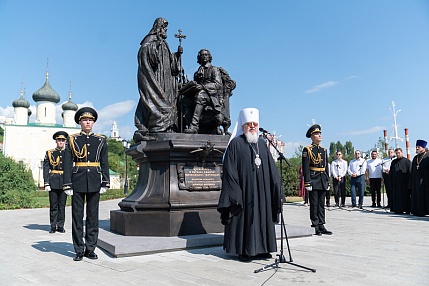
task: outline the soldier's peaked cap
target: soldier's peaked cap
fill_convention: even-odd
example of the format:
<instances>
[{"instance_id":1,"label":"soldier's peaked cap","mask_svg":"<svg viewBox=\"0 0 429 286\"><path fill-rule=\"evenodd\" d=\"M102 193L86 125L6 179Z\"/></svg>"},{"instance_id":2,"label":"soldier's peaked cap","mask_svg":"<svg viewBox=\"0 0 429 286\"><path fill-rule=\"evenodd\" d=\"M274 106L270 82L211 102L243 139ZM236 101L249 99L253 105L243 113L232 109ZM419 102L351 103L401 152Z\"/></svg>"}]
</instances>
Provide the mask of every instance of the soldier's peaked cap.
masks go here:
<instances>
[{"instance_id":1,"label":"soldier's peaked cap","mask_svg":"<svg viewBox=\"0 0 429 286\"><path fill-rule=\"evenodd\" d=\"M67 139L68 137L68 133L64 131L59 131L53 134L53 138L54 140L59 139Z\"/></svg>"},{"instance_id":2,"label":"soldier's peaked cap","mask_svg":"<svg viewBox=\"0 0 429 286\"><path fill-rule=\"evenodd\" d=\"M319 124L315 124L313 125L307 130L306 135L307 138L310 138L312 134L320 132L321 134L321 126Z\"/></svg>"},{"instance_id":3,"label":"soldier's peaked cap","mask_svg":"<svg viewBox=\"0 0 429 286\"><path fill-rule=\"evenodd\" d=\"M79 121L83 118L91 118L95 121L94 122L97 120L98 116L97 112L92 108L90 107L83 107L76 111L74 118L76 123L79 124Z\"/></svg>"}]
</instances>

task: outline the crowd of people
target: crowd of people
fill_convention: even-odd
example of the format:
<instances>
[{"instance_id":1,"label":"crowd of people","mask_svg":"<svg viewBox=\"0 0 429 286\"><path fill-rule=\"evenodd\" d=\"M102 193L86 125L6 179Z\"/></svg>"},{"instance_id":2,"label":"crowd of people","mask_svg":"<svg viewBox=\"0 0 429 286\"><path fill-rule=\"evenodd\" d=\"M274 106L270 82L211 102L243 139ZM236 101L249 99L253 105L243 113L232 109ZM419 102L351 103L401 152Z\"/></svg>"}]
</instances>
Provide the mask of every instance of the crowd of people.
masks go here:
<instances>
[{"instance_id":1,"label":"crowd of people","mask_svg":"<svg viewBox=\"0 0 429 286\"><path fill-rule=\"evenodd\" d=\"M417 140L416 145L416 155L412 161L404 157L402 148L388 149L388 157L380 159L379 154L376 150L371 151L370 159L361 157L361 150L356 150L354 154L356 156L349 162L343 159L343 155L342 150L337 150L336 157L329 166L329 174L332 178L333 192L335 202L334 206L342 208L346 206L346 182L348 173L350 180L351 207L363 208L365 186L369 184L372 202L370 207L376 207L388 209L392 212L398 214L411 214L417 216L422 216L429 215L429 158L426 140ZM306 187L301 186L300 196L304 197L307 203L307 199L311 194L312 190ZM302 171L307 155L303 151L303 165L300 169L301 184L306 181ZM330 207L330 189L328 188L325 195L326 199L326 206ZM384 201L383 187L387 197Z\"/></svg>"},{"instance_id":2,"label":"crowd of people","mask_svg":"<svg viewBox=\"0 0 429 286\"><path fill-rule=\"evenodd\" d=\"M412 214L416 216L424 216L429 214L429 159L426 140L416 140L416 154L412 162L403 156L402 148L388 151L389 158L379 159L377 151L371 151L371 159L361 158L361 150L356 150L354 159L348 163L344 158L341 149L336 152L336 159L329 163L327 149L321 146L322 136L321 126L315 123L307 130L306 137L312 140L310 145L303 147L301 171L303 194L310 203L310 225L315 229L315 235L332 235L333 233L325 228L325 203L329 208L330 178L332 178L335 206L342 208L346 206L346 178L350 176L351 207L363 207L365 184L369 183L373 207L385 207L398 214ZM222 188L217 208L220 214L221 222L225 226L224 237L224 248L227 253L234 254L242 261L271 258L271 253L277 250L275 226L280 220L284 195L280 176L265 141L258 136L259 110L254 108L246 108L241 111L224 155ZM75 120L82 128L80 133L70 135L61 131L53 135L57 148L46 151L44 167L45 190L50 192L50 233L64 233L64 212L66 195L72 196L72 238L76 255L73 260L78 261L84 258L97 259L95 252L98 238L98 210L100 194L104 193L109 187L107 145L104 137L92 133L92 128L98 117L94 109L85 106L76 112ZM382 204L382 194L381 189L384 185L387 195L387 205ZM86 224L82 223L86 212Z\"/></svg>"}]
</instances>

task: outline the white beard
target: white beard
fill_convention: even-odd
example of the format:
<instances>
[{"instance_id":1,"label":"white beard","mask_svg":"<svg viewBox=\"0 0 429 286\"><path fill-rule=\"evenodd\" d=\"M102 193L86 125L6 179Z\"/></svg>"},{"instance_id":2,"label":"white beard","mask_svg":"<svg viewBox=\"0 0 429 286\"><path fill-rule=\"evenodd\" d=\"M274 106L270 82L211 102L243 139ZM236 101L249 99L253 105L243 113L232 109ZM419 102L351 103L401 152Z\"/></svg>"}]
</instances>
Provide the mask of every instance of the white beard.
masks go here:
<instances>
[{"instance_id":1,"label":"white beard","mask_svg":"<svg viewBox=\"0 0 429 286\"><path fill-rule=\"evenodd\" d=\"M258 141L258 134L256 133L253 134L249 132L247 133L245 133L246 140L250 143L257 143Z\"/></svg>"}]
</instances>

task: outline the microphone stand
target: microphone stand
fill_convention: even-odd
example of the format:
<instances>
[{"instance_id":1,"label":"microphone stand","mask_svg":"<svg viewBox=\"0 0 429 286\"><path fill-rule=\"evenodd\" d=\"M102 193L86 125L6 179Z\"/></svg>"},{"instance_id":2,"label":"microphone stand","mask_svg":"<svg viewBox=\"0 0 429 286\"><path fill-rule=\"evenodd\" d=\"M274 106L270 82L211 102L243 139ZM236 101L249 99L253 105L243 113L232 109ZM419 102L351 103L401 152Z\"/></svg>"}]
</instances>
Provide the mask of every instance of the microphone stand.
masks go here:
<instances>
[{"instance_id":1,"label":"microphone stand","mask_svg":"<svg viewBox=\"0 0 429 286\"><path fill-rule=\"evenodd\" d=\"M281 216L281 241L280 254L277 254L278 258L276 258L274 263L272 263L254 271L256 273L267 270L269 268L275 268L275 269L279 268L279 263L285 263L299 267L310 271L314 273L317 270L310 268L294 263L293 262L289 245L287 233L284 220L283 211L283 205L280 212ZM270 139L267 138L267 133L263 131L263 136L277 152L279 156L278 158L280 161L280 172L282 181L283 183L282 162L285 161L288 166L291 167L290 163L288 161L284 156L282 152L280 152ZM284 233L288 251L289 257L289 261L286 261L285 257L283 253L283 233Z\"/></svg>"}]
</instances>

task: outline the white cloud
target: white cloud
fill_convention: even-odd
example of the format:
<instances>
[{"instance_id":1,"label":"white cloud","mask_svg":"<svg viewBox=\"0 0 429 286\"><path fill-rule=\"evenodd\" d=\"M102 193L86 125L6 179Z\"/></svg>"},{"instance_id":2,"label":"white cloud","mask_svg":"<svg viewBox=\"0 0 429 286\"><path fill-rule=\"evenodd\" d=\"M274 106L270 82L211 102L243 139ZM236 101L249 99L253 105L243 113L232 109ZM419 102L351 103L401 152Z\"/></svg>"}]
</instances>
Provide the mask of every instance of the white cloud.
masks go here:
<instances>
[{"instance_id":1,"label":"white cloud","mask_svg":"<svg viewBox=\"0 0 429 286\"><path fill-rule=\"evenodd\" d=\"M299 142L285 142L284 153L286 158L290 158L294 156L297 149L300 145L305 146L305 143Z\"/></svg>"},{"instance_id":2,"label":"white cloud","mask_svg":"<svg viewBox=\"0 0 429 286\"><path fill-rule=\"evenodd\" d=\"M98 116L101 120L96 122L98 123L94 126L95 132L101 133L106 135L110 135L110 132L112 127L113 121L116 121L127 114L135 109L136 102L132 100L127 100L121 102L115 103L104 107L104 108L97 110ZM121 129L120 133L122 138L125 135Z\"/></svg>"},{"instance_id":3,"label":"white cloud","mask_svg":"<svg viewBox=\"0 0 429 286\"><path fill-rule=\"evenodd\" d=\"M127 101L120 102L109 105L103 108L98 111L99 116L103 117L104 118L117 118L122 116L132 110L135 106L135 101L131 100L127 100Z\"/></svg>"},{"instance_id":4,"label":"white cloud","mask_svg":"<svg viewBox=\"0 0 429 286\"><path fill-rule=\"evenodd\" d=\"M352 130L341 134L344 135L357 135L370 134L379 132L384 130L385 128L386 127L379 126L375 126L368 129L358 130Z\"/></svg>"},{"instance_id":5,"label":"white cloud","mask_svg":"<svg viewBox=\"0 0 429 286\"><path fill-rule=\"evenodd\" d=\"M351 75L353 76L349 76L345 79L347 80L351 80L356 79L359 77L357 76Z\"/></svg>"},{"instance_id":6,"label":"white cloud","mask_svg":"<svg viewBox=\"0 0 429 286\"><path fill-rule=\"evenodd\" d=\"M125 138L123 139L131 140L133 137L135 130L136 132L136 127L133 125L121 125L123 126L118 126L120 137Z\"/></svg>"},{"instance_id":7,"label":"white cloud","mask_svg":"<svg viewBox=\"0 0 429 286\"><path fill-rule=\"evenodd\" d=\"M304 92L307 93L312 93L317 92L321 90L326 88L330 88L335 86L339 83L337 82L333 81L330 81L317 85L310 89Z\"/></svg>"},{"instance_id":8,"label":"white cloud","mask_svg":"<svg viewBox=\"0 0 429 286\"><path fill-rule=\"evenodd\" d=\"M114 120L116 121L127 114L135 109L136 102L132 100L125 100L127 101L118 102L104 107L100 109L95 108L92 102L88 101L81 103L77 103L78 107L79 108L87 106L92 107L96 109L98 113L98 117L102 120L97 121L97 123L94 127L94 132L103 134L110 135L111 128ZM0 107L0 116L10 117L13 118L14 116L14 108L8 105L6 108ZM61 115L63 111L61 106L68 100L56 105L56 124L62 124L63 120ZM131 137L134 131L133 129L134 125L131 124L130 126L121 126L121 136L129 135L127 138ZM34 122L36 117L36 105L31 105L30 107L32 114L30 117L30 123Z\"/></svg>"},{"instance_id":9,"label":"white cloud","mask_svg":"<svg viewBox=\"0 0 429 286\"><path fill-rule=\"evenodd\" d=\"M14 108L11 106L6 106L5 108L1 107L0 108L0 116L5 116L7 118L13 118L14 116Z\"/></svg>"}]
</instances>

